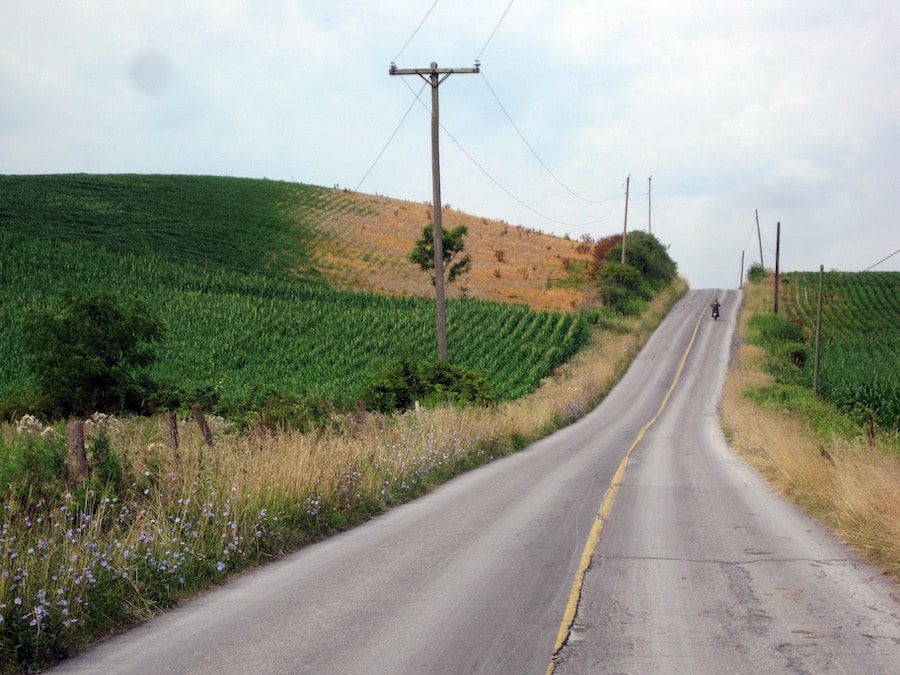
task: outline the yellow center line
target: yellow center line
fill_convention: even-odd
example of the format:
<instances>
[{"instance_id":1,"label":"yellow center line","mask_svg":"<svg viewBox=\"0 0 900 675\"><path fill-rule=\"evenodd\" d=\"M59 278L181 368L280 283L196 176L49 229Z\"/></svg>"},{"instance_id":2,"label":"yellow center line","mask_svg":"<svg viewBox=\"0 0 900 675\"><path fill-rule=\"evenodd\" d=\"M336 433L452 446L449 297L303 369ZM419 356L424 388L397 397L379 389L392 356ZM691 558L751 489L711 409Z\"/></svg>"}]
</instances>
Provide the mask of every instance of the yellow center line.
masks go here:
<instances>
[{"instance_id":1,"label":"yellow center line","mask_svg":"<svg viewBox=\"0 0 900 675\"><path fill-rule=\"evenodd\" d=\"M672 382L656 414L639 432L620 463L604 496L583 550L557 637L552 657L546 673L551 675L555 667L557 657L568 639L574 620L581 594L585 575L598 543L604 525L608 518L632 453L663 412L680 379L688 357L695 342L704 315L702 312L697 321L690 341L682 357Z\"/></svg>"}]
</instances>

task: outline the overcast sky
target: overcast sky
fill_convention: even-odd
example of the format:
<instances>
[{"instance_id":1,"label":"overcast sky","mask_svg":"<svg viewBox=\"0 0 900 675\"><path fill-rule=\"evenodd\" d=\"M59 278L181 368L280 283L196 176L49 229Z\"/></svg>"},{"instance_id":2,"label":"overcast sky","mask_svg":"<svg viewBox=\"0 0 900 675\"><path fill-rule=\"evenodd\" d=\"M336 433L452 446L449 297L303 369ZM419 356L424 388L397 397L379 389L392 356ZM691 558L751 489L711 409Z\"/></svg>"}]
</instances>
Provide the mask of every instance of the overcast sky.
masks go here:
<instances>
[{"instance_id":1,"label":"overcast sky","mask_svg":"<svg viewBox=\"0 0 900 675\"><path fill-rule=\"evenodd\" d=\"M442 202L464 211L575 238L613 234L624 225L626 177L631 176L628 229L653 228L694 288L736 287L743 250L747 265L759 260L754 211L759 210L765 266L774 267L776 222L781 221L782 269L859 271L900 250L900 4L895 0L656 0L625 2L583 0L1 0L0 5L0 174L64 173L176 173L261 177L345 188L422 202L431 202L430 89L418 76L389 76L388 68L471 67L480 59L481 74L453 74L440 85ZM900 270L900 252L874 269Z\"/></svg>"}]
</instances>

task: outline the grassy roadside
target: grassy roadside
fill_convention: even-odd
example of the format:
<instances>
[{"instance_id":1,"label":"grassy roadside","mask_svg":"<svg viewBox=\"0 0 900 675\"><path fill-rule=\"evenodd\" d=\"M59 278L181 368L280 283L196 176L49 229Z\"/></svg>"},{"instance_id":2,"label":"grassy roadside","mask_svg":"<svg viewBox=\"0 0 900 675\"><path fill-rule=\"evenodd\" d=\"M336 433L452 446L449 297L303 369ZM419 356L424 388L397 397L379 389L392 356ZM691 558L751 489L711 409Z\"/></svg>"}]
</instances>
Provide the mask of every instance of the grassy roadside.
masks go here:
<instances>
[{"instance_id":1,"label":"grassy roadside","mask_svg":"<svg viewBox=\"0 0 900 675\"><path fill-rule=\"evenodd\" d=\"M170 444L168 427L162 418L96 418L87 429L89 452L93 454L98 481L59 494L50 474L65 447L65 432L24 418L20 425L0 425L0 448L27 444L34 476L0 503L0 646L0 673L23 672L76 652L86 644L146 618L224 580L228 574L247 569L318 538L366 520L392 506L413 499L460 472L512 452L582 416L606 395L687 286L679 279L652 301L639 317L617 319L594 330L592 342L572 360L560 367L529 397L483 409L434 408L393 415L349 414L328 432L233 430L220 418L211 418L216 447L208 447L197 426L184 420L179 428L180 448L177 457Z\"/></svg>"},{"instance_id":2,"label":"grassy roadside","mask_svg":"<svg viewBox=\"0 0 900 675\"><path fill-rule=\"evenodd\" d=\"M741 341L727 378L721 403L722 425L732 447L763 475L777 491L796 503L834 532L837 536L894 579L900 582L900 438L896 433L882 432L870 437L861 427L809 392L778 385L766 369L767 352L763 348L747 343L748 323L754 314L769 312L774 280L770 277L765 283L745 285L745 298L739 322Z\"/></svg>"}]
</instances>

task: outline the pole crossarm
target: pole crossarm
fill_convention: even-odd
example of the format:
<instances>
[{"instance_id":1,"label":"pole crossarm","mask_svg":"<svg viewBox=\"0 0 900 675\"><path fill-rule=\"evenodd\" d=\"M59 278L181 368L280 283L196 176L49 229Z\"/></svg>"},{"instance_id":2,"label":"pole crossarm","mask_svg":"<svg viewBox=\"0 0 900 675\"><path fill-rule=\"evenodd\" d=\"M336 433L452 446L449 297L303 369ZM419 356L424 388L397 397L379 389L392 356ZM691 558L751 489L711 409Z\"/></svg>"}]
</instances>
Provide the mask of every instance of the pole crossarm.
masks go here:
<instances>
[{"instance_id":1,"label":"pole crossarm","mask_svg":"<svg viewBox=\"0 0 900 675\"><path fill-rule=\"evenodd\" d=\"M441 83L448 75L456 73L475 74L480 73L480 62L476 61L474 67L470 68L439 68L435 62L431 63L430 67L426 68L416 68L402 69L397 67L395 63L390 63L389 72L390 75L417 75L423 77L435 75L444 75L445 77L440 79Z\"/></svg>"}]
</instances>

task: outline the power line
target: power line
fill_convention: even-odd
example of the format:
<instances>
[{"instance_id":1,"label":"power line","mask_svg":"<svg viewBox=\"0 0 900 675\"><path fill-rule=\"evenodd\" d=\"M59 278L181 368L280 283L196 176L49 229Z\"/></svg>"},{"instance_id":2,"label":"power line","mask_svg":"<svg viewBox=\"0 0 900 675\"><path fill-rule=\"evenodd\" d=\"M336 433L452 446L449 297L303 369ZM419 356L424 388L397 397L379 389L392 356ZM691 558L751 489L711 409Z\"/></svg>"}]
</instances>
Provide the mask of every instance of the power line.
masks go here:
<instances>
[{"instance_id":1,"label":"power line","mask_svg":"<svg viewBox=\"0 0 900 675\"><path fill-rule=\"evenodd\" d=\"M538 211L512 193L486 170L441 123L440 127L469 160L490 180L500 189L516 202L539 217L557 224L574 227L584 227L595 224L608 217L609 213L597 219L584 223L570 223L553 218ZM541 158L515 123L486 78L485 83L499 106L516 132L538 162L547 172L564 190L577 199L592 204L601 204L608 203L609 199L599 201L586 198L576 193L558 178ZM417 100L427 109L425 103L421 101L420 95L424 87L418 92L414 92L407 82L403 82L414 94L413 100L384 146L367 170L357 186L358 190L381 158L393 140L415 104ZM434 10L439 0L434 0L427 12L391 62L395 62L408 46ZM476 64L500 28L516 0L511 0L482 47L476 60Z\"/></svg>"},{"instance_id":2,"label":"power line","mask_svg":"<svg viewBox=\"0 0 900 675\"><path fill-rule=\"evenodd\" d=\"M475 60L477 61L479 60L496 33L500 26L503 22L512 6L515 0L510 0L509 4L506 9L503 13L498 22L485 43L478 54Z\"/></svg>"},{"instance_id":3,"label":"power line","mask_svg":"<svg viewBox=\"0 0 900 675\"><path fill-rule=\"evenodd\" d=\"M369 167L362 178L356 186L355 191L359 191L361 186L385 152L394 139L398 132L408 116L425 87L429 83L425 82L422 86L418 93L414 92L415 96L391 135L375 159Z\"/></svg>"},{"instance_id":4,"label":"power line","mask_svg":"<svg viewBox=\"0 0 900 675\"><path fill-rule=\"evenodd\" d=\"M751 228L750 232L748 235L747 241L743 249L745 252L748 248L752 239L752 234L753 236L755 229L756 231L756 225L754 224Z\"/></svg>"},{"instance_id":5,"label":"power line","mask_svg":"<svg viewBox=\"0 0 900 675\"><path fill-rule=\"evenodd\" d=\"M582 201L593 204L600 204L608 202L608 199L599 201L586 198L575 192L559 179L541 158L516 124L483 73L481 73L483 79L498 105L520 138L538 162L554 180L558 184L567 192L574 197Z\"/></svg>"},{"instance_id":6,"label":"power line","mask_svg":"<svg viewBox=\"0 0 900 675\"><path fill-rule=\"evenodd\" d=\"M398 52L392 60L392 62L396 62L399 57L414 38L417 33L433 11L439 0L435 0L416 28Z\"/></svg>"},{"instance_id":7,"label":"power line","mask_svg":"<svg viewBox=\"0 0 900 675\"><path fill-rule=\"evenodd\" d=\"M900 249L894 250L894 252L882 259L865 269L861 271L864 272L868 271L875 267L891 258L899 253L900 253Z\"/></svg>"},{"instance_id":8,"label":"power line","mask_svg":"<svg viewBox=\"0 0 900 675\"><path fill-rule=\"evenodd\" d=\"M519 204L531 212L538 216L556 224L572 227L587 227L603 220L609 216L610 212L596 219L582 223L573 223L559 220L538 211L511 192L483 167L463 146L446 127L443 123L440 123L440 127L468 159L492 182L502 191ZM417 93L416 98L427 111L427 106L420 98ZM412 91L410 85L404 79L404 84Z\"/></svg>"},{"instance_id":9,"label":"power line","mask_svg":"<svg viewBox=\"0 0 900 675\"><path fill-rule=\"evenodd\" d=\"M573 223L559 220L542 213L538 211L520 199L505 187L484 168L459 142L442 124L442 129L472 163L490 180L500 189L516 202L531 212L540 217L556 224L572 227L586 227L595 224L608 217L609 213L596 219L582 223Z\"/></svg>"}]
</instances>

